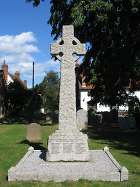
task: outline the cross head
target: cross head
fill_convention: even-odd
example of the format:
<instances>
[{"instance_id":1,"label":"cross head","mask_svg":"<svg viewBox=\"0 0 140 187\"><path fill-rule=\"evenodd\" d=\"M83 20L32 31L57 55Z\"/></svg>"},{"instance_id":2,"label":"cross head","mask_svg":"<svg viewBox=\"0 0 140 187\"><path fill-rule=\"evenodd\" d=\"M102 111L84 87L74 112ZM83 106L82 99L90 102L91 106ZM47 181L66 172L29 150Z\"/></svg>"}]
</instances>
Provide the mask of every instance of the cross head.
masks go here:
<instances>
[{"instance_id":1,"label":"cross head","mask_svg":"<svg viewBox=\"0 0 140 187\"><path fill-rule=\"evenodd\" d=\"M75 37L74 36L74 29L73 25L67 25L63 26L62 38L61 38L55 43L51 45L51 54L55 56L60 60L65 59L71 59L73 62L74 60L73 54L80 55L84 55L86 53L85 49L84 44L80 43L80 41Z\"/></svg>"}]
</instances>

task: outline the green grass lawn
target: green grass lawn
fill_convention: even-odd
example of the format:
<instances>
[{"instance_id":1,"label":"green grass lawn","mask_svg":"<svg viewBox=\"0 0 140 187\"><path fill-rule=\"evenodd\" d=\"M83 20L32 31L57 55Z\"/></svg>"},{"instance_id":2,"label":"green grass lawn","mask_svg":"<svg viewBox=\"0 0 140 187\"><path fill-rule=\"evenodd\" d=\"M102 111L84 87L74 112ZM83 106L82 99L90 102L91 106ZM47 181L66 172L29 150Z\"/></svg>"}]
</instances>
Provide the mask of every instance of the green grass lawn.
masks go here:
<instances>
[{"instance_id":1,"label":"green grass lawn","mask_svg":"<svg viewBox=\"0 0 140 187\"><path fill-rule=\"evenodd\" d=\"M90 149L101 149L106 145L110 147L110 150L114 157L118 160L120 164L126 166L129 171L129 181L125 182L101 182L89 181L81 180L77 182L66 182L58 183L50 182L46 183L34 182L7 182L7 172L10 167L15 165L24 155L27 151L29 145L24 141L26 136L26 125L17 124L15 125L0 125L0 187L58 187L136 187L140 187L140 132L112 132L104 133L106 132L99 133L96 131L90 132L89 145ZM56 126L42 126L42 131L43 135L42 142L42 146L46 147L47 143L47 139L49 135L58 127Z\"/></svg>"}]
</instances>

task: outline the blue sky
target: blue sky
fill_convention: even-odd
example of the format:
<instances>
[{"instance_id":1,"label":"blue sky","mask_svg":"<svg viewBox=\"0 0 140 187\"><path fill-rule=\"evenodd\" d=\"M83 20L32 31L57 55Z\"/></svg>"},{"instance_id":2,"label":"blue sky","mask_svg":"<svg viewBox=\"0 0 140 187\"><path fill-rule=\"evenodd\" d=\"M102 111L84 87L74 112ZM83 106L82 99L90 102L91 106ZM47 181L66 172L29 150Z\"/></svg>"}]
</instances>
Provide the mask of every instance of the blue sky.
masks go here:
<instances>
[{"instance_id":1,"label":"blue sky","mask_svg":"<svg viewBox=\"0 0 140 187\"><path fill-rule=\"evenodd\" d=\"M59 71L59 63L51 60L50 51L50 44L53 40L51 36L51 27L46 23L49 18L50 14L50 4L48 0L42 3L39 7L35 8L29 3L25 3L25 0L6 0L1 2L0 7L0 65L2 64L4 59L5 59L9 66L9 70L12 74L18 69L21 73L21 78L28 80L28 86L32 85L31 84L32 76L32 61L35 60L35 83L39 83L42 79L44 77L45 73L51 70Z\"/></svg>"}]
</instances>

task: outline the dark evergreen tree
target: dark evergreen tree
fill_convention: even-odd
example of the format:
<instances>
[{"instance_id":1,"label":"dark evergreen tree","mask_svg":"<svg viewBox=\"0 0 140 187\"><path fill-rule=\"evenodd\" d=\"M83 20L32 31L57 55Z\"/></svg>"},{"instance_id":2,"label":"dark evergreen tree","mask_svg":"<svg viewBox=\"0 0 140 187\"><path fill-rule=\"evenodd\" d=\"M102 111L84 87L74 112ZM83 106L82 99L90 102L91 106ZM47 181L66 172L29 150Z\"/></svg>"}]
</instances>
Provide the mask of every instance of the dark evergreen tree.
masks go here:
<instances>
[{"instance_id":1,"label":"dark evergreen tree","mask_svg":"<svg viewBox=\"0 0 140 187\"><path fill-rule=\"evenodd\" d=\"M93 98L93 102L99 102L111 105L112 106L117 104L119 105L124 103L128 101L128 96L126 92L126 87L131 83L137 82L140 78L140 9L140 0L51 0L51 16L48 22L52 27L52 34L56 40L61 34L62 26L66 24L73 24L75 28L75 33L76 37L78 37L80 41L87 44L87 52L84 59L82 71L84 72L87 77L87 80L96 85L96 87L92 93ZM131 91L135 91L135 84L131 85ZM33 1L37 6L40 2L39 0L37 4L35 0Z\"/></svg>"},{"instance_id":2,"label":"dark evergreen tree","mask_svg":"<svg viewBox=\"0 0 140 187\"><path fill-rule=\"evenodd\" d=\"M27 102L28 96L27 97L28 93L28 90L23 87L23 85L21 85L19 81L15 80L14 81L14 82L9 84L7 87L7 111L8 115L18 116L25 111L24 110L24 109Z\"/></svg>"}]
</instances>

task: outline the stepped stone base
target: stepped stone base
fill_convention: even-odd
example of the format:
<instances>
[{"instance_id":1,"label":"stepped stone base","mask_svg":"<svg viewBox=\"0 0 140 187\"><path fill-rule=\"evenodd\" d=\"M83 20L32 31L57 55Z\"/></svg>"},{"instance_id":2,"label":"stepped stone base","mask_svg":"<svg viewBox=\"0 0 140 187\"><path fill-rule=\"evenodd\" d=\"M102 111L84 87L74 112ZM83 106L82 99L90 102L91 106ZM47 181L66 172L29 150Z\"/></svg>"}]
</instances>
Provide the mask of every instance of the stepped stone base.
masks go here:
<instances>
[{"instance_id":1,"label":"stepped stone base","mask_svg":"<svg viewBox=\"0 0 140 187\"><path fill-rule=\"evenodd\" d=\"M57 130L56 132L49 137L48 144L47 160L50 161L88 161L89 159L88 143L87 139L88 139L87 135L84 134L78 131L76 132L67 132L67 133L60 130Z\"/></svg>"},{"instance_id":2,"label":"stepped stone base","mask_svg":"<svg viewBox=\"0 0 140 187\"><path fill-rule=\"evenodd\" d=\"M121 181L128 180L128 171L125 167L121 167L111 154L107 149L103 150L97 150L89 151L89 155L90 157L88 162L49 162L44 160L46 156L46 152L42 152L41 150L34 150L33 148L29 148L28 152L26 154L23 158L15 167L11 167L8 172L8 181L40 181L44 182L51 181L60 182L68 180L71 181L75 181L81 179L91 180L110 181Z\"/></svg>"}]
</instances>

